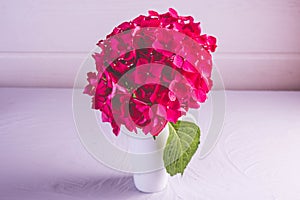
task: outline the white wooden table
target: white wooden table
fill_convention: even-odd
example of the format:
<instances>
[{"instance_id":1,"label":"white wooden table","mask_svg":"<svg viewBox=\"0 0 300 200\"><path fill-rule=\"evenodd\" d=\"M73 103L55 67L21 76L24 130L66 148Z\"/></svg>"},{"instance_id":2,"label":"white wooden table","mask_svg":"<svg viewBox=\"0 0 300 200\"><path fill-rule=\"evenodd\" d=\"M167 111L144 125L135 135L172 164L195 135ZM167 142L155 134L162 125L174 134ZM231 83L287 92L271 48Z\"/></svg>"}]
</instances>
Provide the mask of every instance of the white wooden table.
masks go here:
<instances>
[{"instance_id":1,"label":"white wooden table","mask_svg":"<svg viewBox=\"0 0 300 200\"><path fill-rule=\"evenodd\" d=\"M34 89L0 88L0 200L43 200L100 199L131 199L135 200L176 199L233 200L237 199L250 200L295 200L300 199L300 158L300 92L275 92L227 91L226 117L222 135L216 147L205 159L198 159L196 154L183 177L179 176L170 178L169 185L163 192L152 194L144 194L137 191L134 186L130 174L121 173L108 168L94 160L84 149L77 136L72 116L71 95L72 91L68 89Z\"/></svg>"}]
</instances>

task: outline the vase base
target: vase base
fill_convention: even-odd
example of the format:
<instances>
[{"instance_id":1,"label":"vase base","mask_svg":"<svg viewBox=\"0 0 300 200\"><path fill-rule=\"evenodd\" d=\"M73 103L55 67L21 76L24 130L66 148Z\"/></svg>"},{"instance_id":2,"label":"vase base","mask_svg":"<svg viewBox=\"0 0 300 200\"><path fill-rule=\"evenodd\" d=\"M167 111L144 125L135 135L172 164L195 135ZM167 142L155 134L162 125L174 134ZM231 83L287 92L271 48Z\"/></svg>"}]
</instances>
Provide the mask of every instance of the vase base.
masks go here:
<instances>
[{"instance_id":1,"label":"vase base","mask_svg":"<svg viewBox=\"0 0 300 200\"><path fill-rule=\"evenodd\" d=\"M168 175L165 170L166 169L162 169L154 172L147 173L141 174L134 174L133 177L135 186L140 192L149 193L154 193L159 192L165 189L168 183Z\"/></svg>"}]
</instances>

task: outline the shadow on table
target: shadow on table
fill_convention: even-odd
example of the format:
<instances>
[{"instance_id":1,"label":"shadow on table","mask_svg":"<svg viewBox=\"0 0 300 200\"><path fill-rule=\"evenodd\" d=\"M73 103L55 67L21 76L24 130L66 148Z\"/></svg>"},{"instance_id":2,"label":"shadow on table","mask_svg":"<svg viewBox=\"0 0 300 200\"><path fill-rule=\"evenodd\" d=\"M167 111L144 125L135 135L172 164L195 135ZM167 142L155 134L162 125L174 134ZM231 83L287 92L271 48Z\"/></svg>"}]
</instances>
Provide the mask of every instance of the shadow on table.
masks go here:
<instances>
[{"instance_id":1,"label":"shadow on table","mask_svg":"<svg viewBox=\"0 0 300 200\"><path fill-rule=\"evenodd\" d=\"M100 199L128 199L128 198L141 196L146 194L141 193L137 191L134 185L133 178L129 176L123 177L116 177L101 179L64 179L54 184L52 188L54 192L70 196L85 197L90 197Z\"/></svg>"}]
</instances>

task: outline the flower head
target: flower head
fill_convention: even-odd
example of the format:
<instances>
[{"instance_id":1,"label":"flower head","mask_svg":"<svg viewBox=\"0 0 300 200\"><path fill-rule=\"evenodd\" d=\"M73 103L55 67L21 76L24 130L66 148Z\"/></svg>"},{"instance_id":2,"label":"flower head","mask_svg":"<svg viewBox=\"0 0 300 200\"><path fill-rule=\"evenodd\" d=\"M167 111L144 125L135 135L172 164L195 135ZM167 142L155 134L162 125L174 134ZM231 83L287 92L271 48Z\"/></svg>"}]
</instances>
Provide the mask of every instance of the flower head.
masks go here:
<instances>
[{"instance_id":1,"label":"flower head","mask_svg":"<svg viewBox=\"0 0 300 200\"><path fill-rule=\"evenodd\" d=\"M176 123L179 117L185 114L189 108L198 108L200 103L205 101L208 93L212 86L211 75L212 66L210 52L214 52L216 48L216 40L213 36L201 35L200 22L194 22L194 18L190 16L179 16L177 12L173 9L169 9L168 13L160 14L155 11L150 11L148 16L141 15L129 22L124 22L118 26L107 36L105 40L100 40L97 45L101 48L101 52L93 55L96 65L97 73L88 72L88 83L83 92L93 97L93 108L102 112L102 121L110 123L113 129L113 134L118 135L120 131L120 126L123 125L130 131L137 131L138 128L142 129L145 134L149 133L154 136L158 135L167 122L171 122ZM158 31L163 29L165 32ZM176 32L181 34L174 34Z\"/></svg>"}]
</instances>

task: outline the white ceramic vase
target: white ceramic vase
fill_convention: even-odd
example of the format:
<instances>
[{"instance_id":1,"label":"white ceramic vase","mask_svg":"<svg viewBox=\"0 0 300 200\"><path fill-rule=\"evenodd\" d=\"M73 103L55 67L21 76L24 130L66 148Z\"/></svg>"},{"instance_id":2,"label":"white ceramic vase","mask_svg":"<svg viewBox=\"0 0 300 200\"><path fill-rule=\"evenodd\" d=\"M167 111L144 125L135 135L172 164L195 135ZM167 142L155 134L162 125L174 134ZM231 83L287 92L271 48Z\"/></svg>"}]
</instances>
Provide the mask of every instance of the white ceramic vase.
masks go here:
<instances>
[{"instance_id":1,"label":"white ceramic vase","mask_svg":"<svg viewBox=\"0 0 300 200\"><path fill-rule=\"evenodd\" d=\"M135 186L139 191L147 193L153 193L162 191L167 186L168 182L168 175L165 169L161 169L153 172L141 174L134 174L133 179L134 177L134 182Z\"/></svg>"},{"instance_id":2,"label":"white ceramic vase","mask_svg":"<svg viewBox=\"0 0 300 200\"><path fill-rule=\"evenodd\" d=\"M137 189L142 192L149 193L153 193L161 191L167 187L169 174L167 173L165 168L164 167L151 172L145 173L136 173L133 175L134 183ZM158 150L164 148L167 140L168 134L168 127L166 124L166 126L156 138L155 140L153 139L152 138L140 143L136 143L134 147L135 151L153 151ZM146 161L150 163L149 164L153 165L153 162L163 162L163 151L158 151L159 153L155 154L156 158L153 158L153 160L148 160Z\"/></svg>"}]
</instances>

